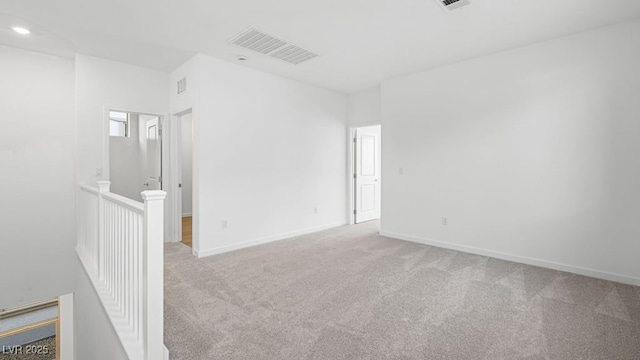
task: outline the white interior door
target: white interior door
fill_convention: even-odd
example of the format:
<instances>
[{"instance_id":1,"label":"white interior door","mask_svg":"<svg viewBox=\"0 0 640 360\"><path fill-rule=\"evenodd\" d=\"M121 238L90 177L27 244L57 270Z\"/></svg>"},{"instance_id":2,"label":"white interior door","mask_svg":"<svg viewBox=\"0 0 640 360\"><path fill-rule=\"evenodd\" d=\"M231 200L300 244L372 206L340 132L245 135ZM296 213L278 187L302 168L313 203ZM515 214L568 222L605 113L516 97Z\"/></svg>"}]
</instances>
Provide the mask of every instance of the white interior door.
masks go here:
<instances>
[{"instance_id":1,"label":"white interior door","mask_svg":"<svg viewBox=\"0 0 640 360\"><path fill-rule=\"evenodd\" d=\"M356 129L355 154L355 177L354 181L355 187L355 223L359 223L380 218L380 167L381 163L380 158L380 125L377 126L365 127Z\"/></svg>"},{"instance_id":2,"label":"white interior door","mask_svg":"<svg viewBox=\"0 0 640 360\"><path fill-rule=\"evenodd\" d=\"M161 141L160 122L157 116L146 121L146 179L144 185L146 190L161 190L162 188L161 178L162 172L161 159L162 161L161 152Z\"/></svg>"}]
</instances>

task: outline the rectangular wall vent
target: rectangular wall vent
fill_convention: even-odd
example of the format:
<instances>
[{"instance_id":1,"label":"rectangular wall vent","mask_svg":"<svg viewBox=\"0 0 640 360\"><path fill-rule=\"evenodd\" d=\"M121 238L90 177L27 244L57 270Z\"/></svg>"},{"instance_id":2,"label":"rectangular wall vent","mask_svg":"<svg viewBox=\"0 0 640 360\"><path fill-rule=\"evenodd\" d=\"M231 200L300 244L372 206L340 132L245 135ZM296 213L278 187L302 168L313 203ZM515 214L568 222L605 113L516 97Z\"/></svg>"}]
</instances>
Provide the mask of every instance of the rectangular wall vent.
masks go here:
<instances>
[{"instance_id":1,"label":"rectangular wall vent","mask_svg":"<svg viewBox=\"0 0 640 360\"><path fill-rule=\"evenodd\" d=\"M451 11L470 4L470 0L435 0L441 7L447 11Z\"/></svg>"},{"instance_id":2,"label":"rectangular wall vent","mask_svg":"<svg viewBox=\"0 0 640 360\"><path fill-rule=\"evenodd\" d=\"M276 59L281 60L294 65L310 60L318 56L318 54L307 50L289 42L272 36L254 28L249 28L228 42L230 44L269 56Z\"/></svg>"},{"instance_id":3,"label":"rectangular wall vent","mask_svg":"<svg viewBox=\"0 0 640 360\"><path fill-rule=\"evenodd\" d=\"M183 78L177 82L177 94L180 94L186 91L186 78Z\"/></svg>"}]
</instances>

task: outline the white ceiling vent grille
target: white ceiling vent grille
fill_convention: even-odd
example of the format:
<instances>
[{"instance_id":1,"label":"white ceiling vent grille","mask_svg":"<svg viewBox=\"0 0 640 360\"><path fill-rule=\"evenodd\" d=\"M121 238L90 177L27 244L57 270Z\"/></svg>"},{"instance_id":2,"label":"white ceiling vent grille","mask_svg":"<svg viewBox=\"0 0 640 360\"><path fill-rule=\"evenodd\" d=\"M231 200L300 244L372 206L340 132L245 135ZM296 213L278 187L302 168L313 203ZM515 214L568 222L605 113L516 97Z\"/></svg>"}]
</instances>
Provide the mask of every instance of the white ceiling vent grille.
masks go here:
<instances>
[{"instance_id":1,"label":"white ceiling vent grille","mask_svg":"<svg viewBox=\"0 0 640 360\"><path fill-rule=\"evenodd\" d=\"M177 93L180 94L186 91L186 77L181 79L177 82Z\"/></svg>"},{"instance_id":2,"label":"white ceiling vent grille","mask_svg":"<svg viewBox=\"0 0 640 360\"><path fill-rule=\"evenodd\" d=\"M470 0L435 0L441 7L447 11L451 11L470 4Z\"/></svg>"},{"instance_id":3,"label":"white ceiling vent grille","mask_svg":"<svg viewBox=\"0 0 640 360\"><path fill-rule=\"evenodd\" d=\"M302 48L285 40L279 39L254 28L249 28L228 42L231 44L247 49L296 65L314 58L319 55Z\"/></svg>"}]
</instances>

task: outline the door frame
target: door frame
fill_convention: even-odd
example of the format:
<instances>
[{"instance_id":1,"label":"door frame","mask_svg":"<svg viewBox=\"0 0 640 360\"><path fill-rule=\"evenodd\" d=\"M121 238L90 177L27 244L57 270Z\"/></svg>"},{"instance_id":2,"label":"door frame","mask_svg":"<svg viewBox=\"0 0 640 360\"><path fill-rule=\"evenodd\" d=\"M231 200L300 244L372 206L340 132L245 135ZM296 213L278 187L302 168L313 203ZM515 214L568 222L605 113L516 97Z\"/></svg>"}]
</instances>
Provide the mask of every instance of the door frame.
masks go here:
<instances>
[{"instance_id":1,"label":"door frame","mask_svg":"<svg viewBox=\"0 0 640 360\"><path fill-rule=\"evenodd\" d=\"M382 126L381 122L366 122L368 123L349 124L347 133L348 137L347 142L347 198L347 216L349 225L355 225L355 193L356 195L355 186L355 180L354 175L356 171L355 167L356 165L354 141L356 134L356 130L359 128L369 127L378 125L381 127L380 144L380 152L381 156L380 163L381 163L380 170L380 182L382 185L382 170L383 166L382 157ZM381 208L382 210L382 202L380 198ZM381 213L380 219L382 219L382 211Z\"/></svg>"},{"instance_id":2,"label":"door frame","mask_svg":"<svg viewBox=\"0 0 640 360\"><path fill-rule=\"evenodd\" d=\"M161 156L161 174L162 178L161 185L162 190L170 194L166 189L170 187L170 180L165 172L169 169L169 146L166 146L170 140L168 132L166 130L167 126L166 120L170 118L164 111L155 111L152 109L135 109L122 106L105 104L103 109L102 164L102 176L95 176L100 179L104 179L110 182L110 134L109 111L115 111L133 113L143 115L158 116L161 133L161 148L160 152ZM165 235L171 234L170 213L167 209L168 200L165 200L164 223L164 235L165 242L170 242L170 238Z\"/></svg>"},{"instance_id":3,"label":"door frame","mask_svg":"<svg viewBox=\"0 0 640 360\"><path fill-rule=\"evenodd\" d=\"M165 119L168 117L164 114L151 111L143 111L127 109L126 107L105 105L103 109L103 149L103 156L102 179L110 180L110 119L109 115L110 111L130 113L141 115L156 116L159 118L159 128L161 131L161 174L163 178L161 185L164 191L164 172L167 164L166 160L167 158L164 144L167 139L164 131Z\"/></svg>"},{"instance_id":4,"label":"door frame","mask_svg":"<svg viewBox=\"0 0 640 360\"><path fill-rule=\"evenodd\" d=\"M182 192L177 189L180 182L182 172L181 141L181 118L190 113L192 117L192 131L193 135L192 150L193 157L192 174L192 253L195 256L199 247L199 232L197 226L199 223L198 189L196 180L197 172L197 159L196 126L197 128L196 114L192 107L171 115L169 124L164 128L167 129L169 145L170 149L169 154L170 160L167 175L170 184L167 188L168 198L167 206L169 209L168 214L171 231L171 242L181 242L182 238Z\"/></svg>"}]
</instances>

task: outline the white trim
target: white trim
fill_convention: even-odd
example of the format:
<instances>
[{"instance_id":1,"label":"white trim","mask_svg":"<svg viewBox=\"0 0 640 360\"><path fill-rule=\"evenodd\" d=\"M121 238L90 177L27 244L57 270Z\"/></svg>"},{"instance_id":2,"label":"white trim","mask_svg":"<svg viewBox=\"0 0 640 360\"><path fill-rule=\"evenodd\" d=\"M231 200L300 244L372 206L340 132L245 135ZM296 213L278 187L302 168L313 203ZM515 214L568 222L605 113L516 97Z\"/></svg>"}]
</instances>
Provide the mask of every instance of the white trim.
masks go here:
<instances>
[{"instance_id":1,"label":"white trim","mask_svg":"<svg viewBox=\"0 0 640 360\"><path fill-rule=\"evenodd\" d=\"M172 115L170 118L171 123L165 128L170 130L165 132L168 136L167 141L170 145L168 157L167 179L170 179L170 184L165 190L169 195L167 199L167 210L169 218L167 220L169 227L168 233L171 238L165 239L168 242L182 242L182 224L181 219L185 216L192 216L194 221L192 227L192 245L194 249L198 247L198 232L195 228L198 222L196 221L197 213L196 203L195 199L198 194L196 190L195 182L196 178L195 174L197 165L195 158L197 149L195 141L196 137L195 129L196 119L195 113L192 108L188 108ZM182 117L191 113L193 127L192 132L193 139L192 148L193 153L192 182L192 214L182 214L182 193L177 186L182 177L181 140L181 125Z\"/></svg>"},{"instance_id":2,"label":"white trim","mask_svg":"<svg viewBox=\"0 0 640 360\"><path fill-rule=\"evenodd\" d=\"M355 224L355 216L354 212L355 206L355 181L354 177L355 169L355 157L354 140L356 133L357 126L348 126L347 165L347 206L348 224L351 225Z\"/></svg>"},{"instance_id":3,"label":"white trim","mask_svg":"<svg viewBox=\"0 0 640 360\"><path fill-rule=\"evenodd\" d=\"M167 189L172 185L170 177L168 174L170 163L169 155L170 151L169 136L170 130L168 124L171 118L169 114L159 117L159 124L161 131L161 174L162 178L161 185L161 189L167 193ZM164 205L163 227L165 236L164 237L164 242L170 242L171 238L169 235L171 227L170 224L170 210ZM168 193L164 201L167 202Z\"/></svg>"},{"instance_id":4,"label":"white trim","mask_svg":"<svg viewBox=\"0 0 640 360\"><path fill-rule=\"evenodd\" d=\"M191 217L193 216L192 213L184 213L183 212L182 217Z\"/></svg>"},{"instance_id":5,"label":"white trim","mask_svg":"<svg viewBox=\"0 0 640 360\"><path fill-rule=\"evenodd\" d=\"M339 222L313 227L275 235L246 241L236 244L218 247L212 249L200 250L193 249L193 255L199 258L220 254L232 251L254 246L287 239L294 237L308 234L344 225L347 225L343 222Z\"/></svg>"},{"instance_id":6,"label":"white trim","mask_svg":"<svg viewBox=\"0 0 640 360\"><path fill-rule=\"evenodd\" d=\"M56 349L59 351L61 360L74 360L75 353L74 336L74 315L73 311L74 307L74 294L67 294L59 297L59 301L60 343L60 349Z\"/></svg>"},{"instance_id":7,"label":"white trim","mask_svg":"<svg viewBox=\"0 0 640 360\"><path fill-rule=\"evenodd\" d=\"M170 117L170 121L165 128L167 130L166 134L168 138L169 149L167 175L169 182L166 190L168 194L167 201L167 210L169 217L167 223L169 227L167 242L180 242L182 233L181 224L181 198L179 189L177 188L180 177L179 170L180 166L179 157L179 144L179 117L175 114Z\"/></svg>"},{"instance_id":8,"label":"white trim","mask_svg":"<svg viewBox=\"0 0 640 360\"><path fill-rule=\"evenodd\" d=\"M381 157L380 162L380 171L381 185L382 183L382 170L383 166L382 157L382 124L379 120L374 122L370 122L353 124L347 124L348 129L347 161L347 206L348 224L353 225L355 224L355 216L354 212L355 208L355 180L353 176L355 172L355 152L353 139L356 137L356 129L360 128L376 126L380 126L380 148L379 152ZM380 209L382 215L382 195L380 199L381 204Z\"/></svg>"},{"instance_id":9,"label":"white trim","mask_svg":"<svg viewBox=\"0 0 640 360\"><path fill-rule=\"evenodd\" d=\"M168 174L170 147L168 135L169 131L167 121L173 117L158 108L159 111L147 111L143 109L135 109L122 106L103 104L103 115L102 158L102 177L96 177L92 170L93 177L96 181L105 180L110 180L110 146L109 115L110 111L124 112L130 114L154 116L158 117L159 126L162 131L160 138L161 144L161 177L162 175L161 188L164 191L173 184ZM164 216L164 232L171 235L170 211L170 207L167 207ZM172 236L165 236L165 242L170 242ZM171 202L168 194L167 203Z\"/></svg>"},{"instance_id":10,"label":"white trim","mask_svg":"<svg viewBox=\"0 0 640 360\"><path fill-rule=\"evenodd\" d=\"M494 251L463 245L409 235L380 230L380 235L392 238L448 249L515 262L530 265L556 270L587 276L612 281L636 286L640 286L640 278L629 277L629 276L602 271L564 264L554 262L550 261Z\"/></svg>"},{"instance_id":11,"label":"white trim","mask_svg":"<svg viewBox=\"0 0 640 360\"><path fill-rule=\"evenodd\" d=\"M173 216L177 216L173 219L176 230L174 242L183 242L182 234L183 236L182 219L183 216L182 211L182 202L183 189L177 185L181 184L183 175L182 172L182 127L183 117L190 113L188 112L184 112L180 115L174 115L173 119L174 122L171 135L173 138L172 142L175 146L175 150L172 152L175 159L172 163L176 166L172 171L172 179L174 179L174 185L173 189L175 194L173 198L175 202L172 211Z\"/></svg>"}]
</instances>

